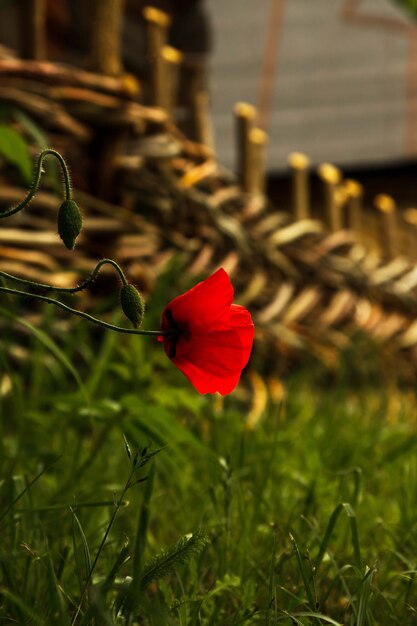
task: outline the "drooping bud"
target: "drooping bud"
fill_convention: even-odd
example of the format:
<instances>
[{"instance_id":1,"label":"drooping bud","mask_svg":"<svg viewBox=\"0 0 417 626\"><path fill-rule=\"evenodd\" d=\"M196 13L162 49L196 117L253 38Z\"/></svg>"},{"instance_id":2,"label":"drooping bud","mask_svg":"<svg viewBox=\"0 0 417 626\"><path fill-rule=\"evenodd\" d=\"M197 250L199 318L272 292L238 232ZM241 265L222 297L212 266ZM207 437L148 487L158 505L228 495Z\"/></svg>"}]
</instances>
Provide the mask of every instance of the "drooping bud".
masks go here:
<instances>
[{"instance_id":1,"label":"drooping bud","mask_svg":"<svg viewBox=\"0 0 417 626\"><path fill-rule=\"evenodd\" d=\"M75 201L71 200L65 200L60 206L58 214L58 232L66 247L70 250L74 249L76 240L82 228L82 218L80 210Z\"/></svg>"},{"instance_id":2,"label":"drooping bud","mask_svg":"<svg viewBox=\"0 0 417 626\"><path fill-rule=\"evenodd\" d=\"M120 291L120 301L123 312L137 329L142 323L145 311L145 305L143 297L133 284L125 284Z\"/></svg>"}]
</instances>

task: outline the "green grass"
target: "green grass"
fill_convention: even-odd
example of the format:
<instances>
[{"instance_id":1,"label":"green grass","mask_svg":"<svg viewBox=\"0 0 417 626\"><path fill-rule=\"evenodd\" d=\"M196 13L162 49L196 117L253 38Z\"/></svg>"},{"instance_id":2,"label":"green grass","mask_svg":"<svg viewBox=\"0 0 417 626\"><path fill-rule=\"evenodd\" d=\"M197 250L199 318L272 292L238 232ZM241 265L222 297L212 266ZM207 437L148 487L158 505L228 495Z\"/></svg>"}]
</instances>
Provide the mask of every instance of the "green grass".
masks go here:
<instances>
[{"instance_id":1,"label":"green grass","mask_svg":"<svg viewBox=\"0 0 417 626\"><path fill-rule=\"evenodd\" d=\"M401 390L376 377L352 378L352 360L333 377L310 364L286 379L287 393L283 401L270 401L254 427L248 428L248 406L238 393L223 400L199 396L162 353L161 346L149 338L121 337L76 322L70 333L54 331L54 313L48 308L35 332L3 312L0 387L0 618L4 624L90 625L131 624L163 626L339 624L359 626L416 624L417 498L417 419L415 395L409 390ZM13 346L17 342L27 350L27 358L17 363ZM149 310L157 310L165 289L160 290Z\"/></svg>"}]
</instances>

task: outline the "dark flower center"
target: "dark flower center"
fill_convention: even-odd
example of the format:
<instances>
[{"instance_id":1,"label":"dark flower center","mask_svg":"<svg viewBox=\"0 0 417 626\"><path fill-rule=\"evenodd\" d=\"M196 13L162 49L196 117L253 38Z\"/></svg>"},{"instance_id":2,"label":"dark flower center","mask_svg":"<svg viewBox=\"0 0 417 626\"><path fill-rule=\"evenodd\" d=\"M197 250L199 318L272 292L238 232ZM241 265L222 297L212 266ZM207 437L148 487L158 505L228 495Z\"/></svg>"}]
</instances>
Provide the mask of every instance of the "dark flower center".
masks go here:
<instances>
[{"instance_id":1,"label":"dark flower center","mask_svg":"<svg viewBox=\"0 0 417 626\"><path fill-rule=\"evenodd\" d=\"M169 336L171 343L169 349L169 358L175 358L176 354L177 344L180 337L181 332L180 328L175 320L171 310L167 309L165 312L165 316L168 322L170 328L172 332Z\"/></svg>"}]
</instances>

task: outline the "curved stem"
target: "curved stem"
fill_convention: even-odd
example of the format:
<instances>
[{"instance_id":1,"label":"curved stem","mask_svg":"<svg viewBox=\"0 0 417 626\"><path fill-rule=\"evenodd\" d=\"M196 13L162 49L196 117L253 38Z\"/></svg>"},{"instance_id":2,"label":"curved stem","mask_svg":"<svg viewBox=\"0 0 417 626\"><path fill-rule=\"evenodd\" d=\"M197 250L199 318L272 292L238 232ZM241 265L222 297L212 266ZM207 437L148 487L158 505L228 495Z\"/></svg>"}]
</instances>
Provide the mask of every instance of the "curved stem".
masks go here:
<instances>
[{"instance_id":1,"label":"curved stem","mask_svg":"<svg viewBox=\"0 0 417 626\"><path fill-rule=\"evenodd\" d=\"M57 291L57 292L73 294L81 291L88 287L94 280L98 274L101 268L105 264L110 264L116 269L124 285L128 284L125 274L121 268L114 260L105 258L98 262L94 269L81 284L75 287L66 288L40 283L17 277L0 270L0 277L17 282L36 289L42 289L48 291Z\"/></svg>"},{"instance_id":2,"label":"curved stem","mask_svg":"<svg viewBox=\"0 0 417 626\"><path fill-rule=\"evenodd\" d=\"M133 466L128 479L124 487L121 495L117 502L116 506L111 517L93 563L89 571L81 592L80 599L71 622L71 626L75 624L78 616L81 610L82 604L91 580L93 574L99 558L101 554L115 519L125 495L130 487L133 476L136 470L136 466Z\"/></svg>"},{"instance_id":3,"label":"curved stem","mask_svg":"<svg viewBox=\"0 0 417 626\"><path fill-rule=\"evenodd\" d=\"M22 297L39 300L56 306L74 315L85 318L92 323L97 325L120 333L138 335L158 336L171 334L171 331L165 331L139 330L120 327L104 321L100 320L89 314L70 307L59 301L49 297L17 290L1 286L0 287L0 292L8 293L11 295L16 295Z\"/></svg>"},{"instance_id":4,"label":"curved stem","mask_svg":"<svg viewBox=\"0 0 417 626\"><path fill-rule=\"evenodd\" d=\"M4 212L0 212L0 218L5 218L15 214L27 206L35 194L38 188L42 172L42 163L45 158L50 155L58 159L62 169L64 179L65 193L65 200L72 200L72 192L69 171L64 159L58 152L52 149L47 149L42 151L38 158L35 168L33 181L28 194L24 200L10 210Z\"/></svg>"}]
</instances>

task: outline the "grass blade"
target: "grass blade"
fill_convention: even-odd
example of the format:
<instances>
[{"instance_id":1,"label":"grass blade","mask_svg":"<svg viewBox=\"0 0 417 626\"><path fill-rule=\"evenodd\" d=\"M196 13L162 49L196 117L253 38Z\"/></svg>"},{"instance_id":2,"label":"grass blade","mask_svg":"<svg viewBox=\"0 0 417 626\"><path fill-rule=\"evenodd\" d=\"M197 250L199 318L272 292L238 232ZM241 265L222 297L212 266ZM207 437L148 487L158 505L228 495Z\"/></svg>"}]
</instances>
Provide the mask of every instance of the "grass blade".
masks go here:
<instances>
[{"instance_id":1,"label":"grass blade","mask_svg":"<svg viewBox=\"0 0 417 626\"><path fill-rule=\"evenodd\" d=\"M18 316L7 309L0 307L0 313L5 316L30 330L37 339L47 348L72 376L76 382L87 404L89 403L89 396L85 387L77 371L65 354L47 334L34 326L25 319Z\"/></svg>"},{"instance_id":2,"label":"grass blade","mask_svg":"<svg viewBox=\"0 0 417 626\"><path fill-rule=\"evenodd\" d=\"M73 547L80 587L82 589L85 581L89 575L91 568L91 559L88 544L80 521L72 507L69 507L73 516ZM81 539L83 551L83 558L81 561L79 554L76 529Z\"/></svg>"},{"instance_id":3,"label":"grass blade","mask_svg":"<svg viewBox=\"0 0 417 626\"><path fill-rule=\"evenodd\" d=\"M44 560L46 566L47 576L47 585L49 600L49 606L51 617L53 617L55 623L59 624L61 626L69 626L70 622L68 610L58 581L54 569L50 553L48 553Z\"/></svg>"},{"instance_id":4,"label":"grass blade","mask_svg":"<svg viewBox=\"0 0 417 626\"><path fill-rule=\"evenodd\" d=\"M23 623L30 623L36 626L45 626L45 622L43 618L33 611L33 609L23 602L21 598L6 588L1 587L0 590L0 595L7 599L10 603L16 607L21 615L25 617Z\"/></svg>"},{"instance_id":5,"label":"grass blade","mask_svg":"<svg viewBox=\"0 0 417 626\"><path fill-rule=\"evenodd\" d=\"M290 539L293 545L297 561L304 585L309 605L314 612L317 607L317 600L315 596L314 587L311 583L312 583L312 576L311 572L308 572L305 565L305 561L300 552L296 540L290 532Z\"/></svg>"},{"instance_id":6,"label":"grass blade","mask_svg":"<svg viewBox=\"0 0 417 626\"><path fill-rule=\"evenodd\" d=\"M366 626L367 622L367 613L370 595L371 595L371 587L373 575L375 571L374 569L367 569L364 578L362 579L360 589L358 594L359 599L356 626Z\"/></svg>"},{"instance_id":7,"label":"grass blade","mask_svg":"<svg viewBox=\"0 0 417 626\"><path fill-rule=\"evenodd\" d=\"M340 503L334 510L328 522L324 536L320 546L318 554L315 560L315 565L316 573L319 568L327 551L328 545L333 532L341 512L344 511L348 517L350 524L352 542L355 564L361 572L362 570L362 560L355 512L349 503Z\"/></svg>"},{"instance_id":8,"label":"grass blade","mask_svg":"<svg viewBox=\"0 0 417 626\"><path fill-rule=\"evenodd\" d=\"M0 516L0 524L2 521L12 509L14 506L25 494L41 477L44 473L48 471L61 457L56 458L51 464L41 470L29 483L13 500Z\"/></svg>"}]
</instances>

